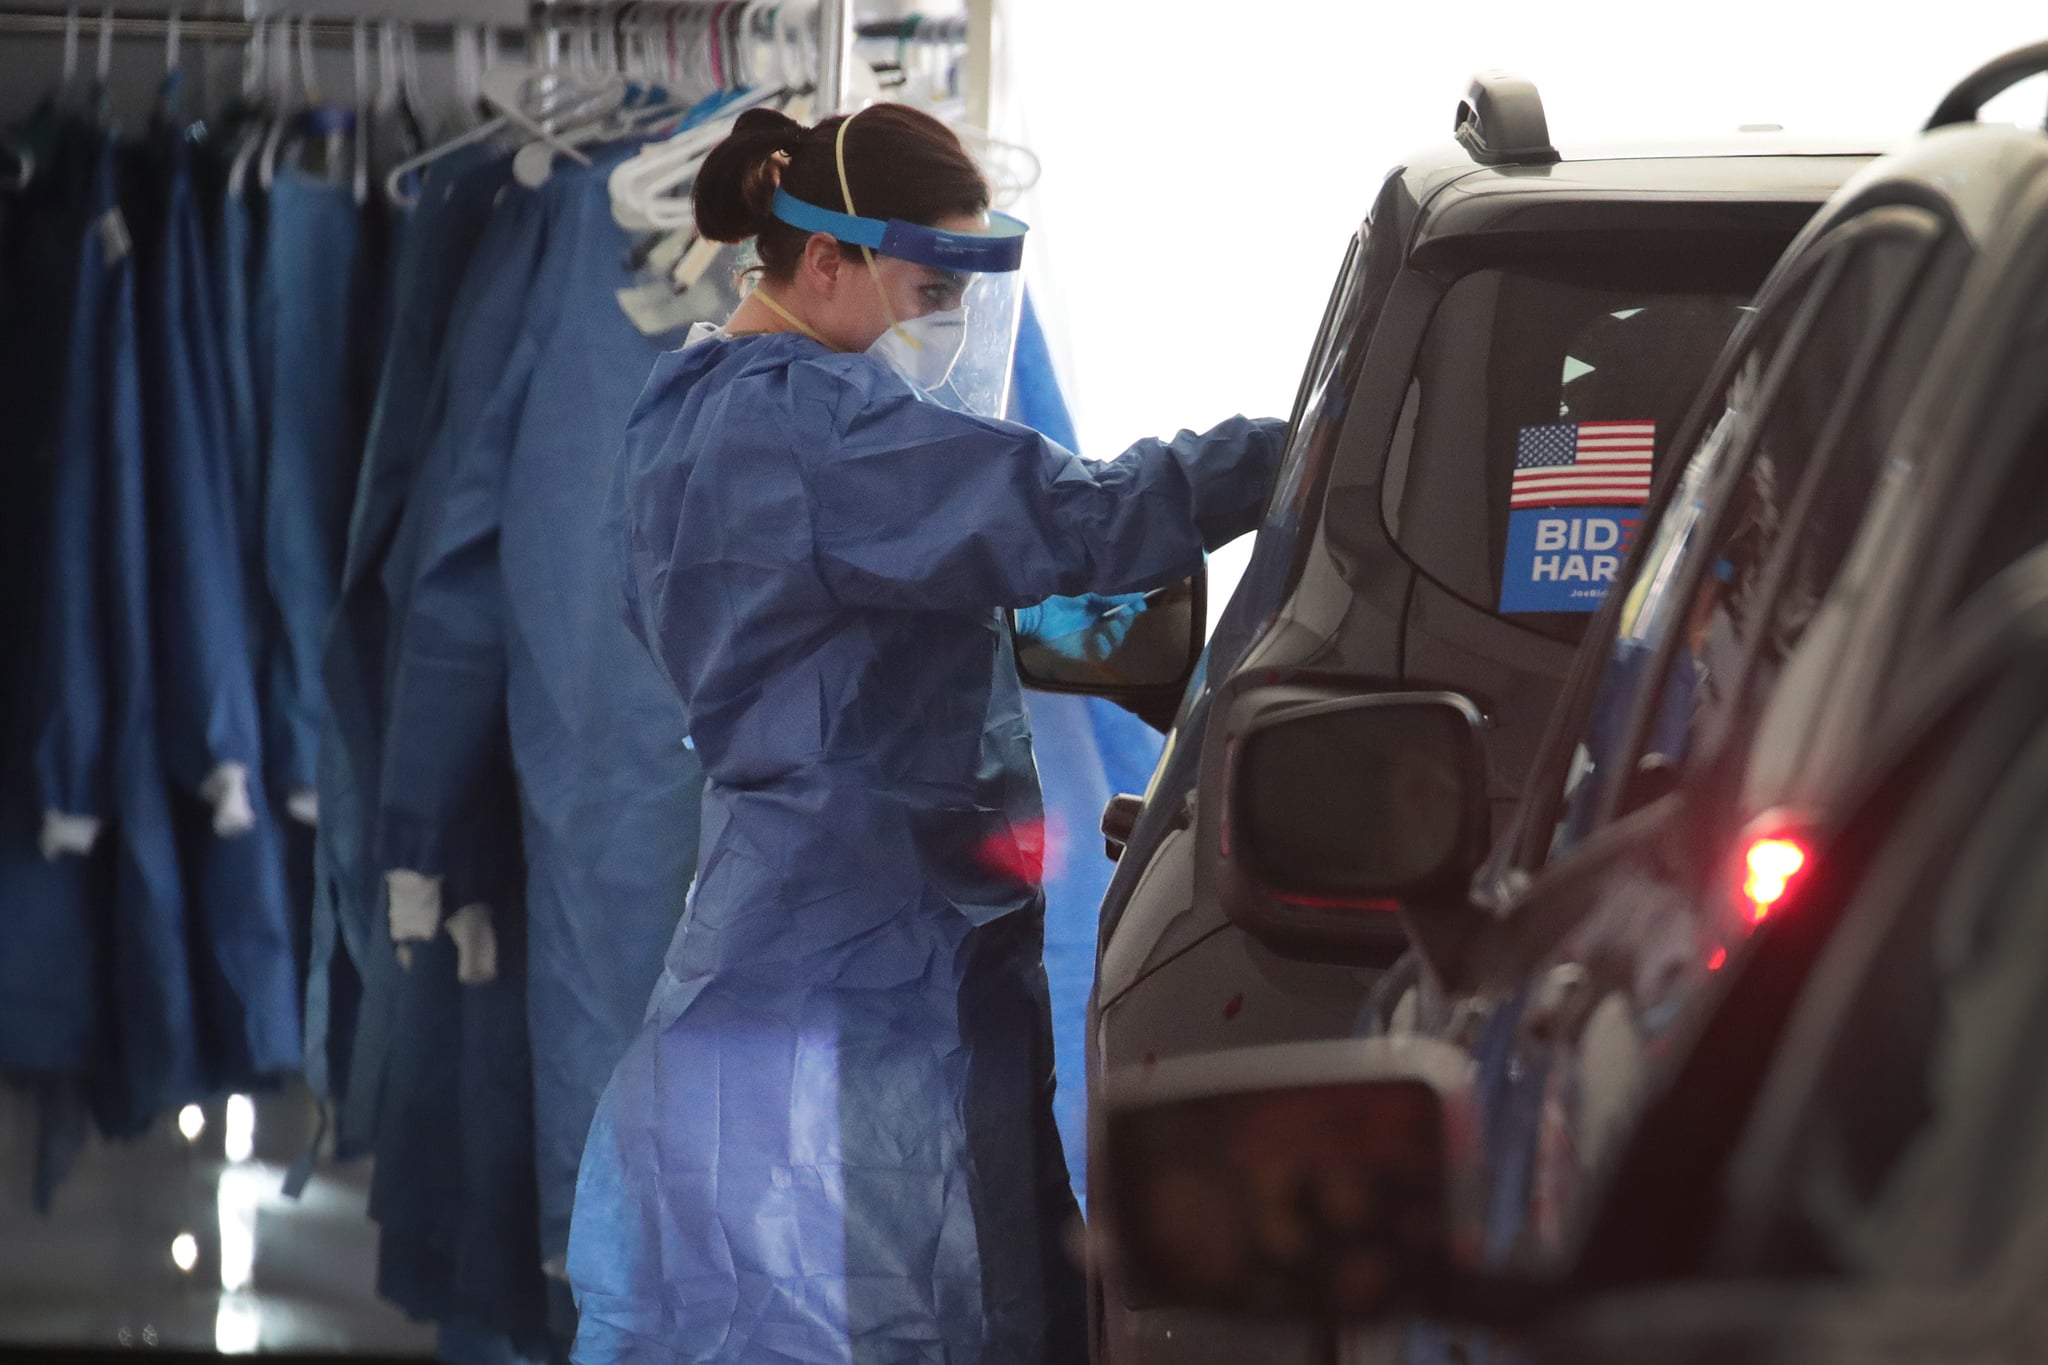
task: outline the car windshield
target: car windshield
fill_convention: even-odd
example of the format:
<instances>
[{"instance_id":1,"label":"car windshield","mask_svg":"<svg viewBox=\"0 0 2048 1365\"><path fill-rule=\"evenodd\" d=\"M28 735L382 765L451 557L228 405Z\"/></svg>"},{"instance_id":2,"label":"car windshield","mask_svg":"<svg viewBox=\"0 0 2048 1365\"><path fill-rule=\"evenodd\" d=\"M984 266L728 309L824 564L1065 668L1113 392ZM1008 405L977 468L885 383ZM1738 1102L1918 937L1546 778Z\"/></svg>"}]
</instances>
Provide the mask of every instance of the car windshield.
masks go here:
<instances>
[{"instance_id":1,"label":"car windshield","mask_svg":"<svg viewBox=\"0 0 2048 1365\"><path fill-rule=\"evenodd\" d=\"M1441 299L1417 364L1390 458L1382 508L1391 534L1420 569L1456 595L1518 624L1564 642L1576 642L1619 573L1656 470L1668 456L1676 431L1768 265L1741 252L1709 269L1647 252L1586 253L1469 272L1455 281Z\"/></svg>"}]
</instances>

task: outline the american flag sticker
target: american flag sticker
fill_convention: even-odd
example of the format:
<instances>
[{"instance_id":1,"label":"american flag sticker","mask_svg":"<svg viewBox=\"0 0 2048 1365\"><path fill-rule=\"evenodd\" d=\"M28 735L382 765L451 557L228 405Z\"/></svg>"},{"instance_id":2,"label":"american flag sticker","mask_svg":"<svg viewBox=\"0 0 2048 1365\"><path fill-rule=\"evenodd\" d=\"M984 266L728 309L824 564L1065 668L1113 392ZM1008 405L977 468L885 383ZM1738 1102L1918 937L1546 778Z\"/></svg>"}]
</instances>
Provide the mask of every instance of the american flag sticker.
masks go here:
<instances>
[{"instance_id":1,"label":"american flag sticker","mask_svg":"<svg viewBox=\"0 0 2048 1365\"><path fill-rule=\"evenodd\" d=\"M1500 610L1505 613L1591 612L1602 603L1615 581L1649 495L1656 431L1654 422L1551 423L1522 429L1518 434L1511 493L1508 542L1503 557Z\"/></svg>"},{"instance_id":2,"label":"american flag sticker","mask_svg":"<svg viewBox=\"0 0 2048 1365\"><path fill-rule=\"evenodd\" d=\"M1656 430L1655 422L1552 423L1522 428L1518 435L1511 493L1511 510L1542 507L1642 505L1649 495Z\"/></svg>"}]
</instances>

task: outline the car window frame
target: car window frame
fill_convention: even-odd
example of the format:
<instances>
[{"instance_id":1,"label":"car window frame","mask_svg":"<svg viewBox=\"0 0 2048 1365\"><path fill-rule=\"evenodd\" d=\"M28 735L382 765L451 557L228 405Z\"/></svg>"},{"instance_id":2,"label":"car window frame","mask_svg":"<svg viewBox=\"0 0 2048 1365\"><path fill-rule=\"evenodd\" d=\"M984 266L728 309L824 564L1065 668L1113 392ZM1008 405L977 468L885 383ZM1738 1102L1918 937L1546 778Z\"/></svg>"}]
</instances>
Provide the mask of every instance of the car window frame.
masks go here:
<instances>
[{"instance_id":1,"label":"car window frame","mask_svg":"<svg viewBox=\"0 0 2048 1365\"><path fill-rule=\"evenodd\" d=\"M1888 200L1866 205L1794 248L1760 289L1752 312L1729 342L1697 398L1672 449L1687 453L1659 470L1633 548L1613 591L1589 626L1537 757L1540 786L1532 784L1511 833L1483 879L1480 894L1502 911L1510 909L1532 877L1600 839L1601 831L1617 822L1612 814L1598 815L1583 838L1568 848L1553 850L1553 833L1563 804L1571 757L1582 741L1619 635L1623 608L1641 575L1650 570L1649 554L1685 480L1686 470L1723 417L1727 392L1785 306L1796 309L1787 328L1803 338L1839 280L1850 250L1874 230L1872 219L1898 203ZM1716 464L1745 471L1759 430L1797 349L1781 343L1757 405L1758 413L1738 448L1722 453ZM1628 755L1631 767L1651 713L1638 697L1617 753ZM1733 484L1732 474L1723 480L1706 521L1717 526ZM1650 676L1668 665L1668 657L1651 661ZM1601 798L1604 806L1617 795L1612 790Z\"/></svg>"},{"instance_id":2,"label":"car window frame","mask_svg":"<svg viewBox=\"0 0 2048 1365\"><path fill-rule=\"evenodd\" d=\"M1299 496L1300 486L1307 479L1307 452L1298 444L1304 439L1303 424L1333 383L1340 380L1345 346L1338 333L1355 331L1366 310L1365 263L1370 226L1368 222L1352 235L1329 296L1289 416L1286 448L1275 471L1265 504L1261 526L1280 520L1286 503Z\"/></svg>"},{"instance_id":3,"label":"car window frame","mask_svg":"<svg viewBox=\"0 0 2048 1365\"><path fill-rule=\"evenodd\" d=\"M1387 411L1386 420L1368 433L1367 446L1377 449L1382 462L1373 481L1382 539L1421 582L1426 582L1453 601L1528 636L1564 650L1575 650L1599 625L1599 608L1588 614L1586 631L1575 641L1561 639L1515 613L1500 611L1497 591L1488 599L1475 599L1418 558L1400 532L1401 518L1389 494L1407 483L1406 463L1414 458L1413 448L1403 449L1397 440L1408 400L1442 305L1466 279L1489 270L1512 274L1527 268L1530 253L1549 265L1568 255L1580 263L1590 259L1582 235L1543 237L1532 234L1530 243L1462 245L1455 254L1443 254L1425 266L1412 259L1404 270L1415 286L1399 298L1413 313L1400 349L1392 354L1370 353L1359 391L1362 397L1368 384L1378 383L1373 399ZM1698 398L1674 429L1681 438L1696 420ZM1617 234L1653 235L1646 228L1615 228ZM1769 289L1776 267L1758 285L1759 298ZM1729 339L1741 336L1752 319L1743 320ZM1662 479L1661 470L1652 481L1652 504ZM1640 540L1649 528L1647 521L1637 534Z\"/></svg>"},{"instance_id":4,"label":"car window frame","mask_svg":"<svg viewBox=\"0 0 2048 1365\"><path fill-rule=\"evenodd\" d=\"M1898 771L1949 716L1963 727L1943 748L1923 791L1885 821L1884 847L1839 892L1844 912L1789 1015L1780 1045L1727 1167L1733 1214L1719 1237L1718 1255L1727 1264L1753 1257L1767 1235L1772 1204L1784 1196L1790 1161L1823 1096L1819 1083L1870 984L1880 943L1901 919L1948 897L1953 888L1983 881L1988 867L2020 863L2037 870L2043 856L2033 815L2048 805L2048 724L2037 696L2046 637L2039 606L2001 603L1996 580L1974 600L1995 610L1975 613L1966 605L1957 628L1943 635L1970 663L1932 690L1938 709L1920 695L1911 724L1886 731L1900 754L1885 754L1856 784L1863 797L1845 808L1835 827L1850 830L1895 782ZM2017 561L2011 570L2039 577L2048 566L2048 545ZM2003 885L1983 890L1986 897L2010 894ZM1988 811L2004 818L1976 819Z\"/></svg>"},{"instance_id":5,"label":"car window frame","mask_svg":"<svg viewBox=\"0 0 2048 1365\"><path fill-rule=\"evenodd\" d=\"M1889 204L1859 215L1855 222L1867 226L1850 249L1891 229L1918 234L1918 255L1907 267L1907 281L1885 317L1861 341L1814 441L1814 446L1784 514L1784 526L1759 579L1759 627L1743 645L1730 683L1731 711L1738 716L1753 708L1759 656L1782 603L1799 546L1843 451L1843 438L1855 405L1864 400L1870 383L1898 345L1915 304L1954 240L1954 224L1924 205ZM1624 747L1630 772L1643 762L1650 726L1662 702L1676 641L1674 632L1667 632L1650 672L1656 682L1638 698L1641 727ZM1767 404L1754 424L1741 469L1727 465L1720 516L1725 518L1734 488L1747 474L1774 409ZM1698 776L1729 760L1743 742L1736 731L1730 731L1705 751L1684 756L1683 769ZM1693 554L1694 570L1680 588L1688 600L1698 592L1707 556L1703 548ZM1878 511L1874 478L1850 545ZM1627 785L1624 780L1606 792L1609 824L1619 813ZM1829 594L1847 562L1846 552L1830 581ZM1783 374L1771 402L1783 392ZM1842 281L1839 271L1830 291Z\"/></svg>"},{"instance_id":6,"label":"car window frame","mask_svg":"<svg viewBox=\"0 0 2048 1365\"><path fill-rule=\"evenodd\" d=\"M2028 454L2026 439L2048 411L2048 397L2026 407L1982 401L2005 390L2018 365L2048 344L2048 174L2034 183L2013 216L2012 236L2004 251L1980 253L1970 269L1983 272L1993 291L1980 299L1966 281L1966 297L1952 314L1943 342L1967 333L1983 351L1957 396L1970 417L1949 447L1952 474L1934 473L1937 484L1917 521L1923 538L1933 528L1967 525L1972 534L1936 539L1922 578L1904 616L1897 647L1927 636L1965 600L2012 565L2003 566L1978 584L1962 582L1972 563L1971 548ZM1972 452L1958 459L1953 451Z\"/></svg>"},{"instance_id":7,"label":"car window frame","mask_svg":"<svg viewBox=\"0 0 2048 1365\"><path fill-rule=\"evenodd\" d=\"M1541 846L1527 866L1530 870L1563 860L1616 823L1611 790L1602 796L1585 833L1573 844L1557 848L1554 832L1570 794L1570 771L1593 723L1597 701L1625 626L1632 628L1628 607L1644 575L1659 572L1660 539L1670 517L1687 513L1678 502L1690 484L1693 465L1711 441L1730 441L1720 431L1729 411L1727 393L1779 317L1778 306L1792 309L1786 332L1760 385L1749 427L1715 455L1712 467L1703 471L1709 498L1691 534L1675 548L1678 577L1663 593L1690 598L1697 585L1688 567L1697 557L1690 550L1722 523L1738 472L1745 472L1756 433L1770 409L1797 347L1786 342L1803 340L1843 269L1842 239L1829 234L1795 264L1769 302L1759 304L1723 366L1697 402L1684 462L1675 461L1660 476L1655 511L1644 516L1636 547L1594 625L1599 630L1580 642L1587 669L1571 702L1573 713L1560 751L1545 753L1545 759L1565 758L1563 768L1546 767L1543 805L1549 816L1524 833ZM1639 745L1652 713L1639 694L1634 700L1615 750L1616 766ZM1653 679L1670 664L1661 640L1644 664L1644 677Z\"/></svg>"}]
</instances>

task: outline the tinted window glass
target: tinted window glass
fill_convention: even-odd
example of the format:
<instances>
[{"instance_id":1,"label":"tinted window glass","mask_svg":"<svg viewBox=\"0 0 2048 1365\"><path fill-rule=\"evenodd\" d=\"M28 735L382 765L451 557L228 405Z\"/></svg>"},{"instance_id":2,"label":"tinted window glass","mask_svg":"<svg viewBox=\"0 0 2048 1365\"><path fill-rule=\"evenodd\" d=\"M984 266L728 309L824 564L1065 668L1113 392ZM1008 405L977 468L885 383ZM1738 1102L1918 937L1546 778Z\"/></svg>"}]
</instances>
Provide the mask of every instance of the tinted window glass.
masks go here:
<instances>
[{"instance_id":1,"label":"tinted window glass","mask_svg":"<svg viewBox=\"0 0 2048 1365\"><path fill-rule=\"evenodd\" d=\"M2005 476L1991 502L1951 600L1961 600L2038 546L2048 542L2048 404L2043 404L2040 377L2048 372L2048 317L2035 317L2019 337L2005 366L2005 381L1998 387L1998 401L2013 408L1992 415L1986 427L1995 434L1984 454L2004 461Z\"/></svg>"},{"instance_id":2,"label":"tinted window glass","mask_svg":"<svg viewBox=\"0 0 2048 1365\"><path fill-rule=\"evenodd\" d=\"M1726 394L1724 409L1691 455L1680 484L1673 490L1618 616L1616 637L1568 770L1552 852L1560 851L1588 833L1611 777L1638 696L1649 682L1647 671L1663 635L1677 616L1683 568L1709 509L1729 452L1744 444L1757 417L1758 389L1812 292L1813 274L1780 298L1760 324Z\"/></svg>"},{"instance_id":3,"label":"tinted window glass","mask_svg":"<svg viewBox=\"0 0 2048 1365\"><path fill-rule=\"evenodd\" d=\"M1752 724L1792 653L1815 620L1870 512L1888 446L1953 306L1969 254L1958 246L1939 252L1914 287L1913 299L1854 399L1838 411L1839 434L1834 437L1825 469L1802 494L1804 506L1798 530L1787 547L1787 562L1749 680L1744 685L1744 726ZM1866 317L1881 306L1893 281L1875 281L1866 273L1859 307ZM1815 394L1824 390L1824 374L1807 373L1805 388ZM1898 243L1875 249L1891 255L1904 248Z\"/></svg>"},{"instance_id":4,"label":"tinted window glass","mask_svg":"<svg viewBox=\"0 0 2048 1365\"><path fill-rule=\"evenodd\" d=\"M1292 414L1289 444L1269 507L1268 524L1291 531L1298 526L1307 470L1318 461L1310 459L1311 451L1333 442L1341 426L1348 385L1342 381L1343 357L1363 346L1363 339L1354 337L1364 307L1365 281L1363 241L1354 237L1329 302Z\"/></svg>"},{"instance_id":5,"label":"tinted window glass","mask_svg":"<svg viewBox=\"0 0 2048 1365\"><path fill-rule=\"evenodd\" d=\"M1683 775L1721 744L1734 726L1742 660L1752 652L1769 660L1770 675L1803 634L1863 518L1891 422L1880 425L1858 410L1869 389L1870 351L1886 338L1925 251L1924 238L1919 233L1861 241L1804 339L1762 421L1753 450L1737 476L1709 541L1699 547L1706 566L1682 612L1670 612L1669 627L1680 632L1642 753L1642 765ZM1882 399L1890 412L1924 359L1924 351L1898 371L1885 366L1892 388ZM1772 570L1782 559L1787 565L1787 591L1775 611Z\"/></svg>"},{"instance_id":6,"label":"tinted window glass","mask_svg":"<svg viewBox=\"0 0 2048 1365\"><path fill-rule=\"evenodd\" d=\"M1390 533L1423 571L1470 602L1558 639L1574 643L1611 584L1647 493L1653 459L1660 458L1761 276L1726 269L1710 275L1666 258L1653 267L1625 252L1612 261L1532 264L1470 272L1453 283L1439 304L1424 343L1388 474L1385 512Z\"/></svg>"}]
</instances>

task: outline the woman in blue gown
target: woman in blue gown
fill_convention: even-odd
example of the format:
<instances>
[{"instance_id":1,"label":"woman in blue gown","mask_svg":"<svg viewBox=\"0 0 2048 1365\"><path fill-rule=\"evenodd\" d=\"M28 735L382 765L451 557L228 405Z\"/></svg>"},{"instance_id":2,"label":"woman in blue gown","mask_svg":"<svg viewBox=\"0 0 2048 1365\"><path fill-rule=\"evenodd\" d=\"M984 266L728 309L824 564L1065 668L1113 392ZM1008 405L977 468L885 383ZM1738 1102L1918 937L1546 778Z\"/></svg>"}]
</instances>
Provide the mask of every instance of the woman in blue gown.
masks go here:
<instances>
[{"instance_id":1,"label":"woman in blue gown","mask_svg":"<svg viewBox=\"0 0 2048 1365\"><path fill-rule=\"evenodd\" d=\"M749 112L705 164L693 192L699 230L716 241L754 240L762 263L755 289L724 328L660 359L626 433L616 494L629 616L685 705L708 780L699 877L638 1037L607 1089L582 1162L568 1264L580 1311L577 1362L1062 1365L1086 1359L1082 1280L1070 1250L1078 1222L1051 1113L1053 1065L1042 951L1042 806L1006 612L1055 595L1140 593L1187 577L1210 549L1254 528L1280 450L1282 423L1234 419L1205 434L1140 442L1115 461L1087 464L1031 430L982 414L1011 338L1022 225L989 212L989 188L950 130L914 110L888 104L808 129L773 111Z\"/></svg>"}]
</instances>

